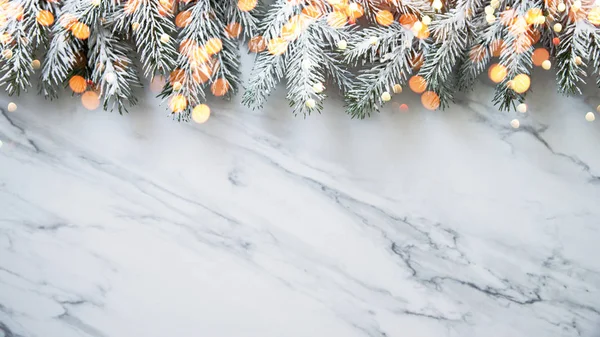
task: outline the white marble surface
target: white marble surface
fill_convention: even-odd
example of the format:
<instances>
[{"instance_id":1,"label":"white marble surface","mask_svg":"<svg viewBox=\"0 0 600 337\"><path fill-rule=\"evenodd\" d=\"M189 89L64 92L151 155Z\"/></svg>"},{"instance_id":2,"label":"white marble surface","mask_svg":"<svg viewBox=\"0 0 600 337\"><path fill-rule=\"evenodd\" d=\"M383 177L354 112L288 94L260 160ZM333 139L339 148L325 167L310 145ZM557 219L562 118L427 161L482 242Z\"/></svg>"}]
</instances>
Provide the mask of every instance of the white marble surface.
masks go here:
<instances>
[{"instance_id":1,"label":"white marble surface","mask_svg":"<svg viewBox=\"0 0 600 337\"><path fill-rule=\"evenodd\" d=\"M352 120L343 113L339 101L329 101L325 113L304 119L291 117L281 92L275 93L265 111L250 111L236 103L212 102L213 116L204 126L172 122L151 96L127 115L83 110L75 97L49 103L30 95L15 99L19 110L0 114L0 252L0 336L49 337L164 337L168 336L259 337L383 337L497 337L600 336L600 124L586 122L583 116L600 102L597 89L589 88L584 98L566 98L556 94L550 77L536 72L528 113L520 116L522 128L514 132L508 124L518 113L501 113L490 107L491 85L483 79L479 89L445 112L430 112L419 108L418 96L406 92L393 98L412 107L408 113L397 112L393 104L369 120ZM0 102L4 108L10 98L1 95Z\"/></svg>"}]
</instances>

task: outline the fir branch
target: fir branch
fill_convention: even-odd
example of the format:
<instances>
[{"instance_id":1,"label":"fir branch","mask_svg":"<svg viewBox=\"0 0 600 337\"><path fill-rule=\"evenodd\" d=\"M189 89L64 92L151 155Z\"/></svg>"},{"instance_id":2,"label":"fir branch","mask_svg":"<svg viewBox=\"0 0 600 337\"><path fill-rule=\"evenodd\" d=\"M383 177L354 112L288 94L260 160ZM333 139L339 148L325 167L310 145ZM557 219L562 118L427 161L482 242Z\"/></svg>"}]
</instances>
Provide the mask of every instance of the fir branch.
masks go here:
<instances>
[{"instance_id":1,"label":"fir branch","mask_svg":"<svg viewBox=\"0 0 600 337\"><path fill-rule=\"evenodd\" d=\"M41 8L38 0L14 0L6 4L9 10L8 19L4 12L6 22L2 30L3 33L7 33L11 40L3 46L3 58L0 64L0 85L6 85L6 89L9 95L20 94L21 90L26 90L31 84L31 76L33 72L32 62L34 53L39 46L45 44L47 40L48 28L43 26L37 22L36 17ZM17 16L22 16L18 20Z\"/></svg>"},{"instance_id":2,"label":"fir branch","mask_svg":"<svg viewBox=\"0 0 600 337\"><path fill-rule=\"evenodd\" d=\"M348 48L344 53L344 62L353 66L363 65L367 63L371 63L379 60L381 54L384 54L391 50L395 50L399 47L412 44L403 38L408 31L398 23L396 22L387 27L376 26L363 29L353 33L350 39Z\"/></svg>"},{"instance_id":3,"label":"fir branch","mask_svg":"<svg viewBox=\"0 0 600 337\"><path fill-rule=\"evenodd\" d=\"M37 14L42 8L39 1L33 0L13 0L12 3L19 4L23 7L23 18L20 25L16 24L25 31L25 33L28 37L28 43L34 44L32 45L33 50L47 42L49 28L38 23L37 20Z\"/></svg>"},{"instance_id":4,"label":"fir branch","mask_svg":"<svg viewBox=\"0 0 600 337\"><path fill-rule=\"evenodd\" d=\"M167 75L174 66L176 59L176 51L173 40L165 42L160 40L163 33L172 36L175 32L175 28L170 15L164 15L160 13L165 11L157 0L129 0L132 1L137 1L136 9L127 11L128 3L125 2L116 9L114 16L115 29L123 33L129 32L133 38L144 70L144 76L153 78L156 73ZM136 30L131 29L132 24L136 24Z\"/></svg>"},{"instance_id":5,"label":"fir branch","mask_svg":"<svg viewBox=\"0 0 600 337\"><path fill-rule=\"evenodd\" d=\"M525 93L517 93L512 88L512 81L515 76L522 74L529 75L532 67L532 56L533 48L531 45L527 24L523 22L519 23L515 22L507 27L502 28L504 37L500 59L500 64L506 67L507 74L504 80L496 86L495 94L493 99L493 103L498 106L499 110L507 110L514 109L516 105L515 101L520 102L524 102ZM505 11L501 14L503 22L513 22L513 20L526 20L522 17L526 12L526 4L522 3L519 6Z\"/></svg>"},{"instance_id":6,"label":"fir branch","mask_svg":"<svg viewBox=\"0 0 600 337\"><path fill-rule=\"evenodd\" d=\"M590 65L594 74L596 75L596 86L600 88L600 29L594 29L590 35L590 44L589 57Z\"/></svg>"},{"instance_id":7,"label":"fir branch","mask_svg":"<svg viewBox=\"0 0 600 337\"><path fill-rule=\"evenodd\" d=\"M262 108L268 97L284 75L284 61L283 56L273 55L266 52L261 52L255 59L254 65L250 74L250 78L245 91L242 97L242 104L243 104L254 109Z\"/></svg>"},{"instance_id":8,"label":"fir branch","mask_svg":"<svg viewBox=\"0 0 600 337\"><path fill-rule=\"evenodd\" d=\"M347 111L353 118L364 118L371 115L372 112L379 111L380 106L383 104L381 96L385 91L389 91L395 84L405 84L408 75L412 72L411 59L411 49L400 44L390 53L391 57L379 64L374 65L373 67L360 70L359 74L355 79L355 85L346 93Z\"/></svg>"},{"instance_id":9,"label":"fir branch","mask_svg":"<svg viewBox=\"0 0 600 337\"><path fill-rule=\"evenodd\" d=\"M238 15L237 12L248 13L237 10L232 12L227 8L231 8L232 3L229 3L229 6L225 6L222 0L212 0L211 4L215 11L216 15L216 23L221 32L220 37L223 44L222 51L216 55L218 61L219 67L213 75L213 79L222 78L226 78L231 88L225 96L229 98L236 93L241 85L241 63L239 50L237 41L227 37L225 33L225 28L228 23L231 22L232 15ZM248 14L247 18L251 18Z\"/></svg>"},{"instance_id":10,"label":"fir branch","mask_svg":"<svg viewBox=\"0 0 600 337\"><path fill-rule=\"evenodd\" d=\"M277 0L276 2L270 5L270 10L268 10L261 25L259 25L259 30L264 39L267 41L279 36L281 32L281 27L294 15L300 13L300 7L287 0Z\"/></svg>"},{"instance_id":11,"label":"fir branch","mask_svg":"<svg viewBox=\"0 0 600 337\"><path fill-rule=\"evenodd\" d=\"M287 86L288 90L287 97L293 110L293 114L299 114L308 115L314 110L320 112L322 109L322 101L326 95L314 92L313 87L314 84L324 82L323 69L321 65L318 61L322 51L322 47L310 36L316 28L308 27L306 32L300 35L300 37L290 45L284 58L285 62ZM306 103L314 97L316 107L310 107Z\"/></svg>"},{"instance_id":12,"label":"fir branch","mask_svg":"<svg viewBox=\"0 0 600 337\"><path fill-rule=\"evenodd\" d=\"M472 88L477 78L486 68L491 58L491 53L487 45L475 42L471 46L461 65L459 72L458 83L459 90L463 90Z\"/></svg>"},{"instance_id":13,"label":"fir branch","mask_svg":"<svg viewBox=\"0 0 600 337\"><path fill-rule=\"evenodd\" d=\"M263 51L256 56L250 76L250 80L242 97L243 104L254 109L261 108L272 91L276 86L284 75L284 61L283 56L273 55L269 54L268 51ZM267 41L279 36L281 31L281 27L289 20L291 16L298 12L299 8L286 0L278 0L273 4L267 13L262 24L259 28L262 36Z\"/></svg>"},{"instance_id":14,"label":"fir branch","mask_svg":"<svg viewBox=\"0 0 600 337\"><path fill-rule=\"evenodd\" d=\"M263 9L265 7L261 0L259 1L255 9L251 11L240 11L237 5L238 0L223 0L215 2L221 7L221 11L225 19L224 23L228 24L233 23L239 23L243 27L241 35L245 38L251 38L259 34L259 25L264 16Z\"/></svg>"},{"instance_id":15,"label":"fir branch","mask_svg":"<svg viewBox=\"0 0 600 337\"><path fill-rule=\"evenodd\" d=\"M334 28L328 25L324 16L318 19L303 17L299 23L302 31L298 37L290 43L282 59L264 52L257 56L251 76L251 80L242 99L243 103L252 107L261 107L266 98L285 74L288 91L288 98L295 114L299 113L306 115L315 110L320 112L322 108L321 101L326 95L314 91L313 85L324 82L326 75L330 76L334 82L342 91L346 90L350 81L350 73L343 67L338 55L334 51L339 40L348 38L349 25L343 28ZM291 15L300 11L300 7L292 5L286 1L280 1L268 15L274 16L269 22L282 22L282 26L288 22ZM279 36L282 27L270 24L265 26L263 36Z\"/></svg>"},{"instance_id":16,"label":"fir branch","mask_svg":"<svg viewBox=\"0 0 600 337\"><path fill-rule=\"evenodd\" d=\"M291 43L284 58L285 64L288 93L287 97L290 101L290 105L293 109L294 114L300 113L304 115L310 114L314 110L321 112L322 108L322 100L326 97L323 93L315 92L313 85L324 83L326 74L330 76L341 91L347 90L350 80L350 75L348 71L342 68L342 64L333 51L336 45L336 41L347 38L348 28L335 29L328 25L324 17L317 20L307 22L307 27L297 40ZM315 107L311 107L306 103L315 100Z\"/></svg>"},{"instance_id":17,"label":"fir branch","mask_svg":"<svg viewBox=\"0 0 600 337\"><path fill-rule=\"evenodd\" d=\"M578 84L585 83L583 78L587 75L584 69L586 60L588 57L587 49L590 43L589 29L587 28L587 24L582 21L576 21L573 23L567 23L565 28L560 37L560 43L557 48L556 57L558 69L557 74L557 80L559 87L559 91L568 95L573 94L582 94ZM576 63L579 56L581 64Z\"/></svg>"},{"instance_id":18,"label":"fir branch","mask_svg":"<svg viewBox=\"0 0 600 337\"><path fill-rule=\"evenodd\" d=\"M90 35L86 40L88 52L87 66L91 71L91 81L99 87L105 111L110 107L111 111L116 107L119 113L126 112L125 100L132 106L138 101L133 93L133 87L141 86L133 60L127 56L133 54L133 50L113 32L112 22L106 19L112 17L117 5L111 1L101 1L98 6L94 6L87 0L72 0L66 2L64 8L65 12L73 14L78 21L87 25L90 30Z\"/></svg>"},{"instance_id":19,"label":"fir branch","mask_svg":"<svg viewBox=\"0 0 600 337\"><path fill-rule=\"evenodd\" d=\"M427 83L427 88L437 93L440 99L440 105L443 110L453 99L453 93L455 89L453 72L457 63L462 57L468 44L468 39L470 27L464 12L457 9L453 9L447 13L436 16L434 21L430 27L435 40L434 44L430 46L425 57L425 61L421 69L419 74L424 77Z\"/></svg>"},{"instance_id":20,"label":"fir branch","mask_svg":"<svg viewBox=\"0 0 600 337\"><path fill-rule=\"evenodd\" d=\"M90 51L89 55L88 66L93 69L91 75L92 81L98 85L104 102L105 111L111 103L112 105L110 109L113 110L115 106L120 113L126 112L125 101L128 101L131 106L137 104L137 99L133 93L133 88L137 86L141 86L133 61L127 56L134 52L125 42L120 40L109 30L99 25L91 32L89 39L89 47ZM114 76L112 79L108 76Z\"/></svg>"},{"instance_id":21,"label":"fir branch","mask_svg":"<svg viewBox=\"0 0 600 337\"><path fill-rule=\"evenodd\" d=\"M50 44L43 62L41 81L41 91L46 97L57 98L57 89L67 78L69 74L73 69L76 63L77 54L83 47L81 41L72 37L70 31L66 29L60 23L53 26L53 38Z\"/></svg>"},{"instance_id":22,"label":"fir branch","mask_svg":"<svg viewBox=\"0 0 600 337\"><path fill-rule=\"evenodd\" d=\"M187 101L186 110L176 115L178 119L188 120L193 107L205 101L207 97L203 89L210 84L219 84L219 88L212 90L218 90L218 94L228 97L236 93L241 84L240 59L237 42L227 37L225 33L225 28L230 19L229 15L231 14L221 1L213 0L205 0L194 3L186 10L190 12L189 22L180 32L178 38L181 46L174 73L181 72L182 76L176 80L182 85L177 94L186 97ZM160 96L165 98L175 94L172 78L170 82L166 84ZM220 44L220 50L213 53L209 50L215 48L215 43Z\"/></svg>"},{"instance_id":23,"label":"fir branch","mask_svg":"<svg viewBox=\"0 0 600 337\"><path fill-rule=\"evenodd\" d=\"M197 81L199 73L204 77L212 77L214 62L211 57L207 53L205 47L206 42L211 38L216 38L221 36L221 27L217 25L214 19L215 14L210 4L209 0L201 0L194 3L187 9L190 13L189 23L178 33L178 40L180 43L180 52L178 56L175 69L172 73L182 72L183 76L177 80L181 81L182 87L178 93L187 98L187 107L185 111L178 114L177 118L185 120L189 119L190 107L202 103L206 100L204 89L206 81ZM159 96L165 98L170 96L175 93L172 86L172 77L166 84Z\"/></svg>"},{"instance_id":24,"label":"fir branch","mask_svg":"<svg viewBox=\"0 0 600 337\"><path fill-rule=\"evenodd\" d=\"M33 51L33 45L29 43L29 36L23 27L19 26L12 30L11 38L14 42L13 46L8 45L3 48L3 55L10 53L11 57L7 59L4 57L0 65L0 73L3 75L0 78L0 85L6 85L6 89L9 95L20 94L21 90L26 90L30 85L30 79L33 72L33 67L31 66Z\"/></svg>"},{"instance_id":25,"label":"fir branch","mask_svg":"<svg viewBox=\"0 0 600 337\"><path fill-rule=\"evenodd\" d=\"M497 19L493 24L489 25L481 23L475 27L479 27L472 38L473 41L467 54L464 58L459 71L458 82L459 90L471 89L477 78L486 68L490 61L495 44L500 44L502 37L502 24Z\"/></svg>"},{"instance_id":26,"label":"fir branch","mask_svg":"<svg viewBox=\"0 0 600 337\"><path fill-rule=\"evenodd\" d=\"M326 71L326 73L343 93L349 88L352 74L346 68L343 61L343 55L336 51L338 41L349 39L354 30L350 26L343 29L336 29L327 24L325 19L320 19L311 23L309 28L312 29L307 33L315 45L319 45L317 60L320 60L322 68Z\"/></svg>"}]
</instances>

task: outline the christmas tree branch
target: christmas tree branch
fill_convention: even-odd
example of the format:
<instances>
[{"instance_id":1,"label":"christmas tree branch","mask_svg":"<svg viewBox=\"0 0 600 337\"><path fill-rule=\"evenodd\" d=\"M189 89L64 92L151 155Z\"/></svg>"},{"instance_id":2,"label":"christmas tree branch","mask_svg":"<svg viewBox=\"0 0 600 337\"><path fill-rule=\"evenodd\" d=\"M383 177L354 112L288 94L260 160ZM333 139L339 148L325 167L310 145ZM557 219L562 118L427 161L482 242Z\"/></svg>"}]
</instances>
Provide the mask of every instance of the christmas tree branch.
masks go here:
<instances>
[{"instance_id":1,"label":"christmas tree branch","mask_svg":"<svg viewBox=\"0 0 600 337\"><path fill-rule=\"evenodd\" d=\"M458 85L460 90L471 89L476 79L487 67L493 55L495 49L500 50L502 42L502 24L497 20L490 25L479 25L479 29L471 45L468 53L465 57L460 68Z\"/></svg>"},{"instance_id":2,"label":"christmas tree branch","mask_svg":"<svg viewBox=\"0 0 600 337\"><path fill-rule=\"evenodd\" d=\"M434 37L434 44L430 46L426 54L424 64L420 70L419 74L424 77L428 89L434 91L439 95L441 108L445 108L453 98L454 87L453 74L455 66L466 50L470 27L466 19L465 13L459 9L453 9L449 12L444 14L437 15L431 26L432 33Z\"/></svg>"},{"instance_id":3,"label":"christmas tree branch","mask_svg":"<svg viewBox=\"0 0 600 337\"><path fill-rule=\"evenodd\" d=\"M115 29L132 36L142 63L145 77L153 77L156 73L167 75L171 71L176 60L176 51L174 45L173 40L166 41L161 41L161 37L166 34L170 36L174 34L175 29L169 9L162 6L158 0L130 0L118 7L114 15Z\"/></svg>"},{"instance_id":4,"label":"christmas tree branch","mask_svg":"<svg viewBox=\"0 0 600 337\"><path fill-rule=\"evenodd\" d=\"M369 68L361 69L355 80L355 84L348 92L346 96L347 102L347 112L354 118L364 118L368 116L373 112L379 111L380 106L384 103L382 96L383 93L390 90L395 84L405 84L408 75L412 72L411 58L412 54L411 49L402 45L398 45L390 54L391 56L384 61Z\"/></svg>"},{"instance_id":5,"label":"christmas tree branch","mask_svg":"<svg viewBox=\"0 0 600 337\"><path fill-rule=\"evenodd\" d=\"M90 50L88 65L92 70L91 77L92 81L97 84L104 102L104 108L108 110L109 104L111 111L115 106L120 113L126 112L125 101L132 105L137 104L137 99L133 93L133 88L137 86L141 87L137 72L132 60L127 56L132 54L133 50L124 42L112 35L112 32L105 27L96 27L91 34L88 42Z\"/></svg>"},{"instance_id":6,"label":"christmas tree branch","mask_svg":"<svg viewBox=\"0 0 600 337\"><path fill-rule=\"evenodd\" d=\"M32 62L34 53L39 46L47 42L48 28L37 21L37 16L42 8L37 0L21 0L19 1L11 1L4 4L7 11L2 13L5 17L5 22L2 28L2 33L7 35L3 36L3 43L2 54L3 58L0 64L0 85L5 85L9 95L20 94L21 90L26 90L31 84L31 76L33 72ZM51 5L45 8L52 9Z\"/></svg>"},{"instance_id":7,"label":"christmas tree branch","mask_svg":"<svg viewBox=\"0 0 600 337\"><path fill-rule=\"evenodd\" d=\"M590 44L590 32L585 22L581 21L576 21L573 23L567 23L563 33L560 36L561 40L557 48L556 57L558 62L557 81L559 85L560 91L566 94L582 94L578 83L585 83L583 78L587 75L584 69L586 59L588 59L587 48Z\"/></svg>"},{"instance_id":8,"label":"christmas tree branch","mask_svg":"<svg viewBox=\"0 0 600 337\"><path fill-rule=\"evenodd\" d=\"M287 97L293 110L293 114L299 114L307 115L314 110L320 112L322 108L322 101L325 95L312 89L315 84L324 83L323 68L319 61L320 52L321 46L318 45L315 40L310 38L310 34L313 34L313 27L309 27L306 33L300 35L298 39L291 44L285 57L286 78L288 91Z\"/></svg>"},{"instance_id":9,"label":"christmas tree branch","mask_svg":"<svg viewBox=\"0 0 600 337\"><path fill-rule=\"evenodd\" d=\"M344 53L344 62L353 66L357 66L375 62L380 58L381 51L385 52L395 50L399 47L407 44L412 43L403 38L408 31L398 23L394 23L387 27L376 26L363 29L352 33L349 43L349 47Z\"/></svg>"},{"instance_id":10,"label":"christmas tree branch","mask_svg":"<svg viewBox=\"0 0 600 337\"><path fill-rule=\"evenodd\" d=\"M54 25L53 32L53 37L46 54L43 64L41 79L41 91L46 97L57 98L57 89L67 78L69 74L73 69L77 60L77 54L83 47L81 41L72 37L70 31L65 28L63 24ZM59 22L66 22L73 15L67 12L63 12L62 16L59 18Z\"/></svg>"},{"instance_id":11,"label":"christmas tree branch","mask_svg":"<svg viewBox=\"0 0 600 337\"><path fill-rule=\"evenodd\" d=\"M596 86L600 88L600 29L594 29L590 34L590 51L589 55L590 59L590 65L594 74L596 74Z\"/></svg>"},{"instance_id":12,"label":"christmas tree branch","mask_svg":"<svg viewBox=\"0 0 600 337\"><path fill-rule=\"evenodd\" d=\"M527 75L527 80L532 67L532 48L531 44L530 29L523 16L526 12L524 5L521 6L506 10L501 15L501 20L503 24L503 36L504 40L500 57L500 64L506 68L506 77L496 86L495 95L493 101L498 106L500 110L508 110L515 107L515 101L524 102L524 93L514 91L514 78L518 75ZM506 23L512 23L507 26Z\"/></svg>"}]
</instances>

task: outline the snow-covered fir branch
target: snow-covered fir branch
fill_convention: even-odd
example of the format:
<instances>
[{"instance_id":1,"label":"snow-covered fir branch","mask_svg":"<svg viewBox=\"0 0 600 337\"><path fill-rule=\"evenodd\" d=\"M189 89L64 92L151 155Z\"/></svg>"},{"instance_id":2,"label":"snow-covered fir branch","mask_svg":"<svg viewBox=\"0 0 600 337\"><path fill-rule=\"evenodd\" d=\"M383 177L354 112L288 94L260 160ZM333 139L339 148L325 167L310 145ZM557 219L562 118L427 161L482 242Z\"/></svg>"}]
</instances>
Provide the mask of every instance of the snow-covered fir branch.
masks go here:
<instances>
[{"instance_id":1,"label":"snow-covered fir branch","mask_svg":"<svg viewBox=\"0 0 600 337\"><path fill-rule=\"evenodd\" d=\"M437 15L431 27L434 42L429 48L426 54L424 63L419 73L425 79L428 89L434 91L439 95L440 101L440 106L444 109L453 99L453 94L456 88L454 72L456 66L467 50L471 26L466 17L465 11L460 9L453 9L447 13Z\"/></svg>"},{"instance_id":2,"label":"snow-covered fir branch","mask_svg":"<svg viewBox=\"0 0 600 337\"><path fill-rule=\"evenodd\" d=\"M2 44L2 58L0 62L0 85L5 85L9 95L17 94L31 86L31 77L33 73L33 65L32 67L33 56L38 47L46 45L49 27L41 24L35 19L42 8L48 8L50 14L54 10L53 6L47 5L41 7L38 0L13 0L3 4L4 9L2 14L5 20L1 23L2 35L6 34L5 40Z\"/></svg>"},{"instance_id":3,"label":"snow-covered fir branch","mask_svg":"<svg viewBox=\"0 0 600 337\"><path fill-rule=\"evenodd\" d=\"M364 118L377 111L384 102L382 98L383 93L393 91L394 85L403 85L410 74L412 70L412 61L413 55L411 49L405 44L401 43L392 50L384 61L369 68L364 68L359 71L359 75L355 79L355 83L346 95L347 101L347 111L353 117Z\"/></svg>"},{"instance_id":4,"label":"snow-covered fir branch","mask_svg":"<svg viewBox=\"0 0 600 337\"><path fill-rule=\"evenodd\" d=\"M557 79L560 91L566 94L582 94L579 85L585 83L584 79L587 75L584 67L588 56L587 48L590 46L590 33L592 32L584 21L576 21L573 23L567 23L563 33L560 35L561 41L557 48L556 57L558 62Z\"/></svg>"},{"instance_id":5,"label":"snow-covered fir branch","mask_svg":"<svg viewBox=\"0 0 600 337\"><path fill-rule=\"evenodd\" d=\"M137 99L133 92L133 88L141 86L138 72L132 59L127 56L133 54L132 48L127 44L113 35L112 31L104 27L97 27L92 32L89 38L89 46L90 50L88 62L88 66L92 69L91 77L92 81L98 85L103 102L104 108L113 110L115 106L119 113L127 111L126 102L132 105L137 104Z\"/></svg>"},{"instance_id":6,"label":"snow-covered fir branch","mask_svg":"<svg viewBox=\"0 0 600 337\"><path fill-rule=\"evenodd\" d=\"M174 44L174 40L161 41L161 37L165 34L171 36L175 33L175 27L172 16L169 9L165 8L159 1L153 0L130 0L122 3L116 10L114 16L115 29L125 34L130 34L133 38L137 50L144 70L145 77L153 77L156 73L167 75L171 71L176 60L176 50Z\"/></svg>"}]
</instances>

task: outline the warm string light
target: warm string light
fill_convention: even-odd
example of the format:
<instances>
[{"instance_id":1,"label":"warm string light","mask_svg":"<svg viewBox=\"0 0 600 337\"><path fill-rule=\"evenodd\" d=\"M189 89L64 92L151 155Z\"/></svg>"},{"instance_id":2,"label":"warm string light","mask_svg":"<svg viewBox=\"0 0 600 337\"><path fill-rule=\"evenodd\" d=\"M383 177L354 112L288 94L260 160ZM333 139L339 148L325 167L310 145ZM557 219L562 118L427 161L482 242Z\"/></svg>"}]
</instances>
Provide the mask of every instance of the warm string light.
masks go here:
<instances>
[{"instance_id":1,"label":"warm string light","mask_svg":"<svg viewBox=\"0 0 600 337\"><path fill-rule=\"evenodd\" d=\"M191 21L191 14L192 14L190 10L179 12L175 18L175 25L180 28L183 28L187 26Z\"/></svg>"},{"instance_id":2,"label":"warm string light","mask_svg":"<svg viewBox=\"0 0 600 337\"><path fill-rule=\"evenodd\" d=\"M549 60L550 56L549 52L544 48L538 48L533 51L532 58L533 64L536 66L542 66L543 62L547 60Z\"/></svg>"},{"instance_id":3,"label":"warm string light","mask_svg":"<svg viewBox=\"0 0 600 337\"><path fill-rule=\"evenodd\" d=\"M525 92L529 89L530 85L530 78L528 75L524 74L520 74L515 76L511 82L512 84L512 90L516 92L517 93L521 94Z\"/></svg>"},{"instance_id":4,"label":"warm string light","mask_svg":"<svg viewBox=\"0 0 600 337\"><path fill-rule=\"evenodd\" d=\"M13 102L9 102L7 108L7 109L9 112L13 112L17 110L17 105Z\"/></svg>"},{"instance_id":5,"label":"warm string light","mask_svg":"<svg viewBox=\"0 0 600 337\"><path fill-rule=\"evenodd\" d=\"M553 30L558 33L562 31L562 24L560 23L555 23L553 26Z\"/></svg>"},{"instance_id":6,"label":"warm string light","mask_svg":"<svg viewBox=\"0 0 600 337\"><path fill-rule=\"evenodd\" d=\"M230 88L230 84L229 83L226 79L222 78L217 78L219 79L215 80L211 86L211 91L214 95L218 97L223 96L228 92Z\"/></svg>"},{"instance_id":7,"label":"warm string light","mask_svg":"<svg viewBox=\"0 0 600 337\"><path fill-rule=\"evenodd\" d=\"M387 102L391 100L391 94L389 92L385 91L386 92L383 92L381 96L381 100L384 102Z\"/></svg>"},{"instance_id":8,"label":"warm string light","mask_svg":"<svg viewBox=\"0 0 600 337\"><path fill-rule=\"evenodd\" d=\"M318 94L318 93L322 93L325 89L325 86L320 82L316 83L312 86L314 92Z\"/></svg>"},{"instance_id":9,"label":"warm string light","mask_svg":"<svg viewBox=\"0 0 600 337\"><path fill-rule=\"evenodd\" d=\"M211 112L209 106L205 104L201 104L196 106L195 106L192 111L192 120L197 123L201 124L206 122L209 118Z\"/></svg>"},{"instance_id":10,"label":"warm string light","mask_svg":"<svg viewBox=\"0 0 600 337\"><path fill-rule=\"evenodd\" d=\"M74 36L79 39L84 40L88 38L90 34L90 30L88 26L86 24L79 22L75 22L77 23L72 24L71 29L73 36Z\"/></svg>"},{"instance_id":11,"label":"warm string light","mask_svg":"<svg viewBox=\"0 0 600 337\"><path fill-rule=\"evenodd\" d=\"M40 25L45 26L50 26L54 21L54 16L51 11L45 10L40 10L36 16L36 20Z\"/></svg>"},{"instance_id":12,"label":"warm string light","mask_svg":"<svg viewBox=\"0 0 600 337\"><path fill-rule=\"evenodd\" d=\"M8 44L12 42L13 40L11 36L8 32L3 32L5 33L0 34L0 43L3 44Z\"/></svg>"},{"instance_id":13,"label":"warm string light","mask_svg":"<svg viewBox=\"0 0 600 337\"><path fill-rule=\"evenodd\" d=\"M185 96L180 94L179 94L172 97L169 102L169 106L172 112L175 113L179 113L183 111L187 108L187 100Z\"/></svg>"},{"instance_id":14,"label":"warm string light","mask_svg":"<svg viewBox=\"0 0 600 337\"><path fill-rule=\"evenodd\" d=\"M258 1L256 0L239 0L237 5L238 7L241 11L248 12L254 9L257 5Z\"/></svg>"},{"instance_id":15,"label":"warm string light","mask_svg":"<svg viewBox=\"0 0 600 337\"><path fill-rule=\"evenodd\" d=\"M440 99L436 92L431 91L427 91L423 93L421 97L421 101L424 107L429 110L437 110L440 105Z\"/></svg>"},{"instance_id":16,"label":"warm string light","mask_svg":"<svg viewBox=\"0 0 600 337\"><path fill-rule=\"evenodd\" d=\"M87 84L86 79L79 75L73 75L69 80L69 86L74 93L83 93L87 88Z\"/></svg>"},{"instance_id":17,"label":"warm string light","mask_svg":"<svg viewBox=\"0 0 600 337\"><path fill-rule=\"evenodd\" d=\"M423 93L426 89L427 84L425 80L422 76L417 75L413 75L409 80L409 88L414 92L418 94L419 94Z\"/></svg>"},{"instance_id":18,"label":"warm string light","mask_svg":"<svg viewBox=\"0 0 600 337\"><path fill-rule=\"evenodd\" d=\"M499 83L503 81L506 77L508 73L508 72L505 66L504 66L500 64L496 63L491 65L488 71L488 77L495 83Z\"/></svg>"},{"instance_id":19,"label":"warm string light","mask_svg":"<svg viewBox=\"0 0 600 337\"><path fill-rule=\"evenodd\" d=\"M267 44L263 37L261 36L255 36L249 40L248 45L249 51L255 53L259 53L263 51L267 48Z\"/></svg>"},{"instance_id":20,"label":"warm string light","mask_svg":"<svg viewBox=\"0 0 600 337\"><path fill-rule=\"evenodd\" d=\"M238 38L242 31L242 27L240 23L234 22L226 26L225 30L226 36L233 39L234 38Z\"/></svg>"},{"instance_id":21,"label":"warm string light","mask_svg":"<svg viewBox=\"0 0 600 337\"><path fill-rule=\"evenodd\" d=\"M599 26L600 26L600 4L599 2L596 6L589 11L587 17L588 21L594 25Z\"/></svg>"},{"instance_id":22,"label":"warm string light","mask_svg":"<svg viewBox=\"0 0 600 337\"><path fill-rule=\"evenodd\" d=\"M164 33L163 33L160 38L160 41L164 44L168 43L170 40L170 36L168 34Z\"/></svg>"},{"instance_id":23,"label":"warm string light","mask_svg":"<svg viewBox=\"0 0 600 337\"><path fill-rule=\"evenodd\" d=\"M494 15L495 9L493 6L489 5L485 7L484 11L486 15L486 22L488 22L490 24L494 23L496 19L496 16Z\"/></svg>"},{"instance_id":24,"label":"warm string light","mask_svg":"<svg viewBox=\"0 0 600 337\"><path fill-rule=\"evenodd\" d=\"M595 114L592 112L587 112L585 116L585 119L589 122L593 122L595 119Z\"/></svg>"},{"instance_id":25,"label":"warm string light","mask_svg":"<svg viewBox=\"0 0 600 337\"><path fill-rule=\"evenodd\" d=\"M382 10L378 12L377 11L376 17L375 17L378 24L379 24L383 26L387 26L391 25L394 21L394 17L392 13L390 11L386 10Z\"/></svg>"},{"instance_id":26,"label":"warm string light","mask_svg":"<svg viewBox=\"0 0 600 337\"><path fill-rule=\"evenodd\" d=\"M90 90L91 91L87 91L82 94L81 99L82 104L86 109L90 110L94 110L98 108L100 104L99 97L98 93Z\"/></svg>"},{"instance_id":27,"label":"warm string light","mask_svg":"<svg viewBox=\"0 0 600 337\"><path fill-rule=\"evenodd\" d=\"M159 93L163 90L162 89L166 83L166 81L164 77L159 75L160 76L157 76L153 77L150 83L150 91L154 93Z\"/></svg>"},{"instance_id":28,"label":"warm string light","mask_svg":"<svg viewBox=\"0 0 600 337\"><path fill-rule=\"evenodd\" d=\"M551 69L551 65L552 65L550 60L546 60L544 61L543 61L541 65L544 70L549 70Z\"/></svg>"},{"instance_id":29,"label":"warm string light","mask_svg":"<svg viewBox=\"0 0 600 337\"><path fill-rule=\"evenodd\" d=\"M289 42L285 40L286 39L279 37L275 37L277 38L272 39L268 42L267 47L269 53L276 56L279 55L283 55L287 50L287 49Z\"/></svg>"},{"instance_id":30,"label":"warm string light","mask_svg":"<svg viewBox=\"0 0 600 337\"><path fill-rule=\"evenodd\" d=\"M107 72L104 76L105 79L107 83L111 84L115 82L116 80L116 74L113 72Z\"/></svg>"},{"instance_id":31,"label":"warm string light","mask_svg":"<svg viewBox=\"0 0 600 337\"><path fill-rule=\"evenodd\" d=\"M7 49L3 50L2 54L5 59L7 59L7 60L12 58L13 57L13 53L11 49Z\"/></svg>"}]
</instances>

